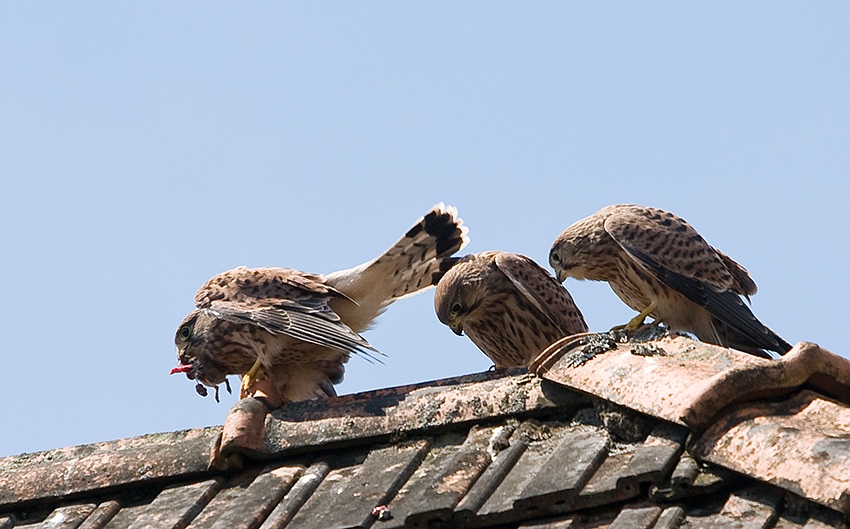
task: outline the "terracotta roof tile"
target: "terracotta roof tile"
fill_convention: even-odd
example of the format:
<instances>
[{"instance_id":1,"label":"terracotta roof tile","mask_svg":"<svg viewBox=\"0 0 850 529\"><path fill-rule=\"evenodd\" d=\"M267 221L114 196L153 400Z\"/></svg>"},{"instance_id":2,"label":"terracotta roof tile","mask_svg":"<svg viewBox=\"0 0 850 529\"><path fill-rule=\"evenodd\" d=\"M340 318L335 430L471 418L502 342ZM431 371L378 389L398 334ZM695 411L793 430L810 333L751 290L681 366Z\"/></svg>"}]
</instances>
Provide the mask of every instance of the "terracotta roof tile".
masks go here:
<instances>
[{"instance_id":1,"label":"terracotta roof tile","mask_svg":"<svg viewBox=\"0 0 850 529\"><path fill-rule=\"evenodd\" d=\"M199 482L169 487L163 490L150 502L122 508L105 526L106 529L133 529L149 527L184 527L196 517L221 488L221 480L206 480Z\"/></svg>"},{"instance_id":2,"label":"terracotta roof tile","mask_svg":"<svg viewBox=\"0 0 850 529\"><path fill-rule=\"evenodd\" d=\"M730 471L721 467L707 467L698 462L689 454L685 453L679 459L670 477L659 485L654 485L649 488L649 498L661 502L670 502L713 493L728 487L734 478Z\"/></svg>"},{"instance_id":3,"label":"terracotta roof tile","mask_svg":"<svg viewBox=\"0 0 850 529\"><path fill-rule=\"evenodd\" d=\"M211 442L215 440L219 432L218 428L189 430L165 434L154 434L111 442L93 444L0 459L0 505L18 502L24 499L63 498L88 492L140 481L172 480L180 476L206 473Z\"/></svg>"},{"instance_id":4,"label":"terracotta roof tile","mask_svg":"<svg viewBox=\"0 0 850 529\"><path fill-rule=\"evenodd\" d=\"M683 448L686 435L686 431L668 424L660 424L643 442L630 445L620 445L618 452L609 454L581 492L581 504L589 506L625 500L638 496L645 485L662 483L676 465Z\"/></svg>"},{"instance_id":5,"label":"terracotta roof tile","mask_svg":"<svg viewBox=\"0 0 850 529\"><path fill-rule=\"evenodd\" d=\"M622 510L613 521L608 529L652 529L663 511L658 505L642 506L638 505L633 507L627 507Z\"/></svg>"},{"instance_id":6,"label":"terracotta roof tile","mask_svg":"<svg viewBox=\"0 0 850 529\"><path fill-rule=\"evenodd\" d=\"M547 424L538 425L534 423L531 438L520 437L516 441L528 445L513 466L477 512L466 512L467 517L475 516L491 523L503 523L516 517L515 506L523 512L536 511L542 514L549 506L563 504L577 495L589 478L605 457L608 441L604 433L593 427L573 426L568 425L551 428ZM568 457L568 464L556 463L558 457ZM559 487L557 475L563 472L563 485Z\"/></svg>"},{"instance_id":7,"label":"terracotta roof tile","mask_svg":"<svg viewBox=\"0 0 850 529\"><path fill-rule=\"evenodd\" d=\"M777 485L845 513L850 513L850 407L804 389L786 400L744 404L726 413L697 440L694 446L694 454L700 458Z\"/></svg>"},{"instance_id":8,"label":"terracotta roof tile","mask_svg":"<svg viewBox=\"0 0 850 529\"><path fill-rule=\"evenodd\" d=\"M652 529L674 529L679 528L686 517L684 509L678 506L666 507L659 516Z\"/></svg>"},{"instance_id":9,"label":"terracotta roof tile","mask_svg":"<svg viewBox=\"0 0 850 529\"><path fill-rule=\"evenodd\" d=\"M97 506L93 512L85 519L78 529L99 529L105 526L107 522L115 516L121 508L121 504L115 500L107 500Z\"/></svg>"},{"instance_id":10,"label":"terracotta roof tile","mask_svg":"<svg viewBox=\"0 0 850 529\"><path fill-rule=\"evenodd\" d=\"M293 464L284 466L272 465L241 473L231 479L221 492L217 494L197 518L192 521L191 527L202 527L214 529L246 529L258 526L278 504L304 469L304 465Z\"/></svg>"},{"instance_id":11,"label":"terracotta roof tile","mask_svg":"<svg viewBox=\"0 0 850 529\"><path fill-rule=\"evenodd\" d=\"M444 436L445 446L434 446L420 466L388 506L389 513L415 513L406 519L400 515L380 524L382 529L400 528L407 524L420 525L425 527L438 521L445 521L453 518L453 512L459 501L464 498L471 487L492 461L492 455L499 449L494 445L514 431L514 424L489 427L473 427L467 436Z\"/></svg>"},{"instance_id":12,"label":"terracotta roof tile","mask_svg":"<svg viewBox=\"0 0 850 529\"><path fill-rule=\"evenodd\" d=\"M320 460L312 464L305 470L262 525L260 529L279 529L287 526L299 509L305 504L325 478L330 470L330 466L327 462Z\"/></svg>"},{"instance_id":13,"label":"terracotta roof tile","mask_svg":"<svg viewBox=\"0 0 850 529\"><path fill-rule=\"evenodd\" d=\"M629 392L619 389L597 395L583 386L580 391L521 372L490 373L289 406L269 416L260 402L247 398L233 407L224 427L163 434L0 459L0 527L79 527L85 529L157 527L239 528L252 529L363 527L395 529L404 527L583 528L801 528L846 527L844 473L847 467L846 403L823 395L841 395L843 365L820 352L820 368L804 381L806 388L791 387L788 376L771 378L781 382L727 401L727 391L757 363L699 345L682 354L680 336L646 343L616 344L614 349L583 355L584 365L594 365L618 387L634 376L633 393L651 389L646 373L622 359L607 365L605 356L657 360L644 366L657 384L664 384L666 366L680 374L697 353L708 359L710 385L721 397L702 409L713 415L709 421L689 419L695 407L661 405L638 396L621 402L614 398ZM550 357L553 373L573 374L558 358ZM795 461L800 461L794 480L788 478ZM665 361L681 353L678 363ZM637 412L617 407L632 404Z\"/></svg>"},{"instance_id":14,"label":"terracotta roof tile","mask_svg":"<svg viewBox=\"0 0 850 529\"><path fill-rule=\"evenodd\" d=\"M749 354L696 341L684 335L668 334L647 343L625 341L622 332L564 338L552 345L537 358L530 368L544 378L652 416L699 429L711 423L717 413L732 403L785 393L806 384L850 403L850 362L810 343L799 343L784 356L776 360L763 359Z\"/></svg>"},{"instance_id":15,"label":"terracotta roof tile","mask_svg":"<svg viewBox=\"0 0 850 529\"><path fill-rule=\"evenodd\" d=\"M43 525L52 529L75 529L92 514L96 507L96 505L92 503L62 506L55 509L45 520Z\"/></svg>"},{"instance_id":16,"label":"terracotta roof tile","mask_svg":"<svg viewBox=\"0 0 850 529\"><path fill-rule=\"evenodd\" d=\"M373 508L389 503L419 465L431 447L427 440L421 439L399 445L393 445L371 451L361 464L331 471L322 483L292 521L292 526L302 528L331 529L353 527L368 527L374 521Z\"/></svg>"},{"instance_id":17,"label":"terracotta roof tile","mask_svg":"<svg viewBox=\"0 0 850 529\"><path fill-rule=\"evenodd\" d=\"M313 450L319 446L337 446L384 439L410 431L427 431L480 421L488 418L527 413L540 413L553 408L575 409L586 403L586 398L557 386L544 384L539 378L515 369L516 376L506 377L506 373L490 372L461 379L452 384L433 385L429 383L364 393L356 395L319 401L310 401L288 404L284 410L267 415L264 407L251 399L240 401L225 422L219 457L226 457L236 452L260 459Z\"/></svg>"},{"instance_id":18,"label":"terracotta roof tile","mask_svg":"<svg viewBox=\"0 0 850 529\"><path fill-rule=\"evenodd\" d=\"M500 446L496 454L491 453L492 462L473 484L455 508L455 513L462 519L472 518L484 505L514 467L528 447L529 440L526 432L534 427L529 423L525 423L514 429L507 445ZM510 427L514 424L508 423L503 426Z\"/></svg>"},{"instance_id":19,"label":"terracotta roof tile","mask_svg":"<svg viewBox=\"0 0 850 529\"><path fill-rule=\"evenodd\" d=\"M666 335L647 343L621 342L617 333L586 335L562 340L543 352L531 367L545 378L650 415L688 426L701 437L694 444L694 454L702 459L779 486L850 515L850 409L847 399L843 402L826 397L823 393L846 399L850 396L850 362L812 344L800 343L785 356L774 361L695 341L682 335ZM682 492L674 480L667 492L673 496ZM778 400L779 396L791 394L789 398Z\"/></svg>"},{"instance_id":20,"label":"terracotta roof tile","mask_svg":"<svg viewBox=\"0 0 850 529\"><path fill-rule=\"evenodd\" d=\"M41 528L45 527L61 529L75 529L88 517L95 508L95 504L81 504L77 505L68 505L59 507L46 514L46 511L38 510L26 513L19 519L17 526L11 517L0 517L0 527L15 527L19 529L24 528Z\"/></svg>"}]
</instances>

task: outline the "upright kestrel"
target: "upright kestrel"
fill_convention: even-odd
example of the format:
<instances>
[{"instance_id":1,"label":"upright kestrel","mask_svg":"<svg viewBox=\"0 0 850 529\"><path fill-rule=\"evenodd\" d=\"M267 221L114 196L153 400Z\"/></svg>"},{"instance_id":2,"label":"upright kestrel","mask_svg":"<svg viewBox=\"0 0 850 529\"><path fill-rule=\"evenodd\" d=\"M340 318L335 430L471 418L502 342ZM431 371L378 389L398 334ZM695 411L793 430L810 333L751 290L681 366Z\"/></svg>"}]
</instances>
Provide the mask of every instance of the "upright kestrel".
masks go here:
<instances>
[{"instance_id":1,"label":"upright kestrel","mask_svg":"<svg viewBox=\"0 0 850 529\"><path fill-rule=\"evenodd\" d=\"M550 263L561 282L568 277L608 282L615 293L630 307L641 313L625 327L633 329L641 325L646 316L651 316L671 329L691 332L703 341L737 349L769 358L768 350L783 354L792 347L757 319L742 299L757 293L756 285L745 268L709 244L686 222L674 214L657 209L635 205L613 205L573 224L556 238L550 251Z\"/></svg>"},{"instance_id":2,"label":"upright kestrel","mask_svg":"<svg viewBox=\"0 0 850 529\"><path fill-rule=\"evenodd\" d=\"M467 231L455 208L438 204L389 249L377 258L359 266L325 275L313 274L287 268L236 268L213 277L195 295L196 309L185 318L178 328L175 339L180 365L171 372L185 372L189 378L198 380L198 393L207 394L204 386L217 387L230 374L243 375L243 398L257 383L267 395L270 404L335 396L334 385L343 379L344 364L352 353L370 356L378 353L360 334L393 302L431 286L433 274L439 272L441 262L466 245Z\"/></svg>"},{"instance_id":3,"label":"upright kestrel","mask_svg":"<svg viewBox=\"0 0 850 529\"><path fill-rule=\"evenodd\" d=\"M466 256L458 260L439 280L435 294L435 307L438 318L458 335L464 334L494 362L496 368L525 366L549 345L565 336L587 331L587 325L569 293L554 277L528 257L511 253L490 251Z\"/></svg>"}]
</instances>

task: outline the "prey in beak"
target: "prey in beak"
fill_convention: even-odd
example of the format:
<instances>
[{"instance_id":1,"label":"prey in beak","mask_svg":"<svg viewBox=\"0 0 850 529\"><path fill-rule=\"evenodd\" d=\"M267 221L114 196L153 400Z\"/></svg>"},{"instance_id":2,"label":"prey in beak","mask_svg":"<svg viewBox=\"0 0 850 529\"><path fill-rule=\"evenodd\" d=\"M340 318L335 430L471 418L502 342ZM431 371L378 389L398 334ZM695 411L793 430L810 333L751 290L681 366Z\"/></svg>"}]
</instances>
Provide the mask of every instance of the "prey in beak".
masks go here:
<instances>
[{"instance_id":1,"label":"prey in beak","mask_svg":"<svg viewBox=\"0 0 850 529\"><path fill-rule=\"evenodd\" d=\"M185 373L188 379L193 380L196 378L195 368L194 364L186 364L180 363L179 365L171 369L169 374ZM208 391L202 380L199 380L195 387L196 392L203 397L208 396ZM215 388L215 398L216 402L220 402L219 393L219 386L217 385L210 384L210 386ZM232 393L232 392L229 382L225 377L224 382L225 386L228 393Z\"/></svg>"}]
</instances>

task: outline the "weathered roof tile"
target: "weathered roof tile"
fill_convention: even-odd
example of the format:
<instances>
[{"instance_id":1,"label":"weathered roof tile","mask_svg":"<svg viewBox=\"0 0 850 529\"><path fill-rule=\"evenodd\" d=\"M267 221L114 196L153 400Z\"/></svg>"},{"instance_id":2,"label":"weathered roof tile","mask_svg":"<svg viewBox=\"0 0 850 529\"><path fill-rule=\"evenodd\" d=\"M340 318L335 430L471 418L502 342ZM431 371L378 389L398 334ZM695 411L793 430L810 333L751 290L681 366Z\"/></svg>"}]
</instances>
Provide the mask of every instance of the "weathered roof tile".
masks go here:
<instances>
[{"instance_id":1,"label":"weathered roof tile","mask_svg":"<svg viewBox=\"0 0 850 529\"><path fill-rule=\"evenodd\" d=\"M670 477L662 483L649 487L649 498L655 501L669 502L712 493L730 485L734 478L731 472L721 467L706 467L697 461L689 454L685 453L679 459Z\"/></svg>"},{"instance_id":2,"label":"weathered roof tile","mask_svg":"<svg viewBox=\"0 0 850 529\"><path fill-rule=\"evenodd\" d=\"M685 433L672 424L658 426L646 440L633 443L619 443L613 446L577 496L572 498L568 505L574 508L586 508L624 501L639 496L648 484L656 484L664 480L678 460L678 455L682 452Z\"/></svg>"},{"instance_id":3,"label":"weathered roof tile","mask_svg":"<svg viewBox=\"0 0 850 529\"><path fill-rule=\"evenodd\" d=\"M262 469L244 472L234 479L219 493L215 497L189 527L220 529L252 529L258 527L289 490L304 469L303 465L294 464L281 466L270 465Z\"/></svg>"},{"instance_id":4,"label":"weathered roof tile","mask_svg":"<svg viewBox=\"0 0 850 529\"><path fill-rule=\"evenodd\" d=\"M630 481L639 484L660 482L676 464L684 448L684 444L687 436L687 431L668 423L660 423L643 442L637 444L634 454L628 462L621 481Z\"/></svg>"},{"instance_id":5,"label":"weathered roof tile","mask_svg":"<svg viewBox=\"0 0 850 529\"><path fill-rule=\"evenodd\" d=\"M672 506L664 509L652 529L674 529L679 528L686 515L684 509L678 506Z\"/></svg>"},{"instance_id":6,"label":"weathered roof tile","mask_svg":"<svg viewBox=\"0 0 850 529\"><path fill-rule=\"evenodd\" d=\"M558 408L575 409L587 401L584 397L559 387L546 385L536 376L515 369L516 377L504 372L479 375L469 379L453 379L455 383L430 386L402 387L319 401L289 403L281 410L267 415L262 405L238 403L238 413L229 415L224 427L220 451L222 457L234 452L243 453L257 459L275 457L313 450L322 446L332 448L370 441L380 442L404 432L435 431L445 427L478 422L486 419L533 412L539 413Z\"/></svg>"},{"instance_id":7,"label":"weathered roof tile","mask_svg":"<svg viewBox=\"0 0 850 529\"><path fill-rule=\"evenodd\" d=\"M648 344L626 341L618 332L598 335L568 337L552 345L533 362L530 369L544 378L649 415L699 429L711 423L723 408L733 403L785 393L806 384L816 387L827 394L850 400L850 362L810 343L800 343L778 360L765 359L730 349L696 341L684 335L668 334Z\"/></svg>"},{"instance_id":8,"label":"weathered roof tile","mask_svg":"<svg viewBox=\"0 0 850 529\"><path fill-rule=\"evenodd\" d=\"M165 434L153 434L117 441L87 445L0 459L0 505L18 503L25 499L64 498L90 491L112 488L120 485L142 481L166 481L187 475L206 474L210 447L218 434L219 428L189 430Z\"/></svg>"},{"instance_id":9,"label":"weathered roof tile","mask_svg":"<svg viewBox=\"0 0 850 529\"><path fill-rule=\"evenodd\" d=\"M362 464L331 471L310 499L291 521L293 527L324 529L341 529L351 527L369 527L374 520L372 512L375 507L388 504L415 470L429 449L429 443L423 439L408 443L381 448L370 452Z\"/></svg>"},{"instance_id":10,"label":"weathered roof tile","mask_svg":"<svg viewBox=\"0 0 850 529\"><path fill-rule=\"evenodd\" d=\"M578 425L566 429L561 440L540 460L542 464L530 475L531 479L516 498L518 508L540 505L540 503L561 502L577 495L605 458L608 452L610 440L605 431L594 427ZM535 453L534 448L526 454Z\"/></svg>"},{"instance_id":11,"label":"weathered roof tile","mask_svg":"<svg viewBox=\"0 0 850 529\"><path fill-rule=\"evenodd\" d=\"M307 501L322 482L330 470L330 466L325 460L320 460L313 463L303 471L299 478L271 513L262 525L260 529L281 529L289 523L298 511Z\"/></svg>"},{"instance_id":12,"label":"weathered roof tile","mask_svg":"<svg viewBox=\"0 0 850 529\"><path fill-rule=\"evenodd\" d=\"M370 527L377 529L448 527L598 528L798 528L846 527L847 516L835 510L845 505L839 484L847 465L846 403L823 395L841 395L842 365L829 357L825 369L809 378L804 389L783 387L780 392L750 392L744 400L732 398L732 406L706 406L713 417L698 430L690 419L674 421L629 410L522 372L492 373L290 406L269 416L260 402L249 398L236 404L224 428L144 437L0 460L1 528L78 527L84 529L162 527L249 528L253 529ZM736 385L734 373L757 373L735 368L736 354L715 357L732 361L708 387L720 395ZM672 341L632 344L628 357L666 359ZM785 479L795 457L806 466L796 482ZM586 364L618 351L581 355ZM662 361L644 365L655 372L667 369ZM79 474L73 469L80 464L101 465ZM630 369L598 376L634 376ZM680 419L697 408L680 406ZM808 487L822 476L820 488ZM689 352L678 360L687 366ZM677 416L664 404L668 418ZM622 424L611 423L619 412ZM25 482L16 485L7 474ZM98 476L86 484L86 475Z\"/></svg>"},{"instance_id":13,"label":"weathered roof tile","mask_svg":"<svg viewBox=\"0 0 850 529\"><path fill-rule=\"evenodd\" d=\"M782 500L782 494L777 490L760 486L754 486L731 494L720 512L715 518L715 523L735 524L734 527L742 529L761 529L770 527L779 517L778 509Z\"/></svg>"},{"instance_id":14,"label":"weathered roof tile","mask_svg":"<svg viewBox=\"0 0 850 529\"><path fill-rule=\"evenodd\" d=\"M492 445L495 440L513 432L512 424L489 427L473 427L461 444L448 444L442 447L436 445L397 496L388 506L391 513L396 513L392 519L379 525L384 529L390 529L408 526L417 527L428 527L440 521L446 521L452 518L454 509L478 478L491 462L491 453L496 453ZM440 437L447 440L450 436L446 435Z\"/></svg>"},{"instance_id":15,"label":"weathered roof tile","mask_svg":"<svg viewBox=\"0 0 850 529\"><path fill-rule=\"evenodd\" d=\"M121 508L121 504L115 500L107 500L97 506L95 509L79 527L78 529L102 529L118 512Z\"/></svg>"},{"instance_id":16,"label":"weathered roof tile","mask_svg":"<svg viewBox=\"0 0 850 529\"><path fill-rule=\"evenodd\" d=\"M649 506L637 506L624 508L616 517L609 527L609 529L652 529L655 525L663 510L657 505L651 505Z\"/></svg>"},{"instance_id":17,"label":"weathered roof tile","mask_svg":"<svg viewBox=\"0 0 850 529\"><path fill-rule=\"evenodd\" d=\"M811 391L804 390L783 401L769 401L746 404L730 411L705 431L694 446L695 454L700 458L779 486L837 510L850 514L850 408Z\"/></svg>"},{"instance_id":18,"label":"weathered roof tile","mask_svg":"<svg viewBox=\"0 0 850 529\"><path fill-rule=\"evenodd\" d=\"M501 485L505 478L509 474L528 447L529 441L528 430L535 428L531 422L525 422L513 431L506 446L502 446L500 451L492 458L492 462L483 472L456 507L455 511L461 519L470 519L475 517L477 513L490 498L495 490Z\"/></svg>"},{"instance_id":19,"label":"weathered roof tile","mask_svg":"<svg viewBox=\"0 0 850 529\"><path fill-rule=\"evenodd\" d=\"M51 529L76 529L83 521L87 519L96 508L96 504L92 503L80 504L61 506L56 509L47 517L43 523L43 527L48 527Z\"/></svg>"},{"instance_id":20,"label":"weathered roof tile","mask_svg":"<svg viewBox=\"0 0 850 529\"><path fill-rule=\"evenodd\" d=\"M584 485L605 458L609 442L607 434L599 428L585 425L566 425L555 423L538 423L528 420L519 430L525 432L515 440L519 445L528 444L490 496L474 514L489 523L499 523L525 517L532 512L537 516L563 512L569 501L577 496ZM458 508L465 506L463 501ZM473 514L467 511L466 516Z\"/></svg>"},{"instance_id":21,"label":"weathered roof tile","mask_svg":"<svg viewBox=\"0 0 850 529\"><path fill-rule=\"evenodd\" d=\"M169 528L176 527L184 527L194 519L209 502L221 487L221 480L213 479L187 485L169 487L164 490L151 502L135 506L123 508L105 525L106 529L139 529L153 527Z\"/></svg>"},{"instance_id":22,"label":"weathered roof tile","mask_svg":"<svg viewBox=\"0 0 850 529\"><path fill-rule=\"evenodd\" d=\"M609 455L601 463L576 498L571 501L570 505L579 508L587 508L624 501L638 497L640 493L640 487L630 480L623 479L628 475L624 471L632 457L634 453L627 451L619 451Z\"/></svg>"}]
</instances>

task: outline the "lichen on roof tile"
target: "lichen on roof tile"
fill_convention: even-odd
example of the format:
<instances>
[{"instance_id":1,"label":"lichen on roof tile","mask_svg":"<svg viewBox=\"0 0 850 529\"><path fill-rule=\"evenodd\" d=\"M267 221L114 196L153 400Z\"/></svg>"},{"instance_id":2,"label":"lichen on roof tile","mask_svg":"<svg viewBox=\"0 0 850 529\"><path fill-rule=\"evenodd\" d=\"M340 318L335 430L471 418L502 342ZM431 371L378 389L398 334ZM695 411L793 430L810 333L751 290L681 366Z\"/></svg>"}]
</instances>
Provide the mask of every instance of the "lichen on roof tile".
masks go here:
<instances>
[{"instance_id":1,"label":"lichen on roof tile","mask_svg":"<svg viewBox=\"0 0 850 529\"><path fill-rule=\"evenodd\" d=\"M615 346L579 364L574 361L575 352L589 346L596 347L589 336L568 337L552 345L535 360L531 368L543 378L658 418L700 429L708 425L719 411L733 403L787 393L804 384L814 385L826 393L850 398L850 362L810 343L800 343L778 360L768 360L734 350L700 342L683 335L671 334L648 343L615 341ZM644 354L647 347L653 347L653 354Z\"/></svg>"}]
</instances>

